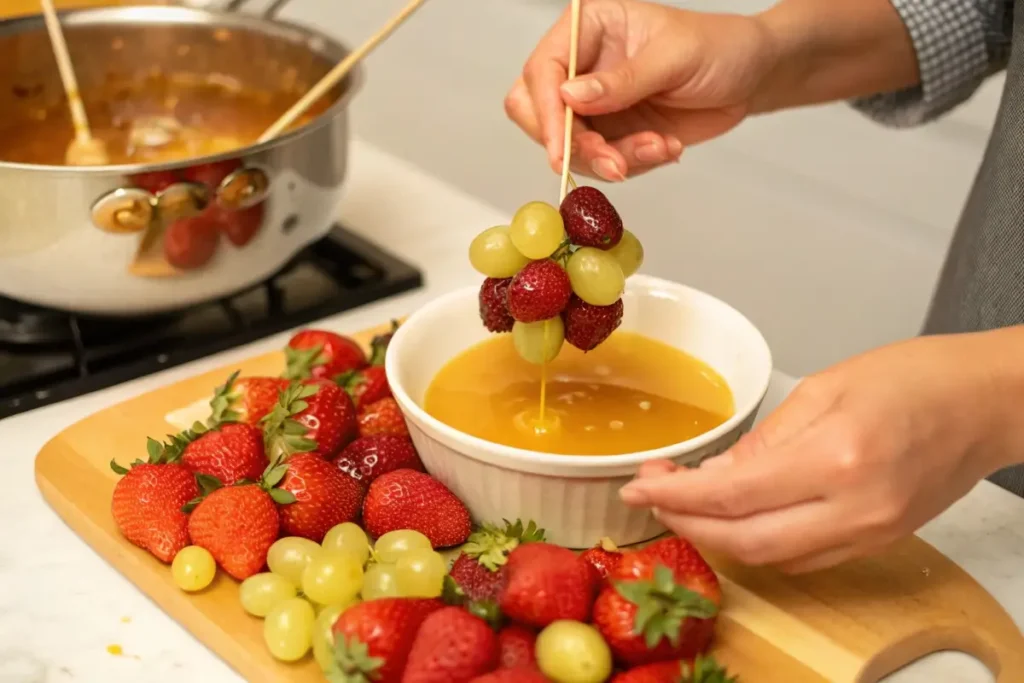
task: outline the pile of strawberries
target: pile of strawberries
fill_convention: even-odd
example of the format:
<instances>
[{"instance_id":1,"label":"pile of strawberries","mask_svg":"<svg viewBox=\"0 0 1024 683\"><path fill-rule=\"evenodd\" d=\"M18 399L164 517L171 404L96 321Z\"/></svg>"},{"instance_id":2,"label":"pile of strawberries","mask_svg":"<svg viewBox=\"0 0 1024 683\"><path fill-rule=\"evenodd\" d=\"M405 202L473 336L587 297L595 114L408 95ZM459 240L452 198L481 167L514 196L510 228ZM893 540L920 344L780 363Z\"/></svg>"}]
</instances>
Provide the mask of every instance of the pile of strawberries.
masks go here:
<instances>
[{"instance_id":1,"label":"pile of strawberries","mask_svg":"<svg viewBox=\"0 0 1024 683\"><path fill-rule=\"evenodd\" d=\"M712 638L722 593L715 575L693 546L679 538L666 538L638 551L620 552L606 542L580 555L543 541L543 532L533 525L509 524L502 530L488 524L474 534L453 563L442 599L387 598L358 604L341 613L333 628L337 655L334 669L326 672L331 680L391 683L541 683L551 680L609 680L615 683L729 683L735 681L706 653ZM538 643L547 629L568 622L597 631L618 668L596 679L555 678L549 671L565 661L554 661Z\"/></svg>"},{"instance_id":2,"label":"pile of strawberries","mask_svg":"<svg viewBox=\"0 0 1024 683\"><path fill-rule=\"evenodd\" d=\"M439 548L462 544L471 532L468 509L442 484L425 473L383 371L383 359L391 334L375 338L369 358L355 341L330 332L308 329L293 336L286 349L288 365L284 377L231 377L214 392L209 419L162 442L149 438L147 460L136 460L128 467L110 464L122 477L113 490L112 515L119 530L129 540L168 564L182 548L192 544L207 549L223 570L240 581L263 570L270 545L281 536L300 536L319 543L333 526L361 518L366 529L375 536L400 528L421 531Z\"/></svg>"}]
</instances>

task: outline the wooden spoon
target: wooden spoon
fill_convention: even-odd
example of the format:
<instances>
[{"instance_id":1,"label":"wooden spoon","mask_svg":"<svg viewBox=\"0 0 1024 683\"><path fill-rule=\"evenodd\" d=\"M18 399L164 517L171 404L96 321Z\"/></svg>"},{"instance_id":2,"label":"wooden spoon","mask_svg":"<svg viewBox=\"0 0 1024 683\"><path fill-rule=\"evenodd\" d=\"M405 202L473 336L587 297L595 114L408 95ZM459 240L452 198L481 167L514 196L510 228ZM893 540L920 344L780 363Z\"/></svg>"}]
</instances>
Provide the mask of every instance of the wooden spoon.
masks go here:
<instances>
[{"instance_id":1,"label":"wooden spoon","mask_svg":"<svg viewBox=\"0 0 1024 683\"><path fill-rule=\"evenodd\" d=\"M57 14L52 0L41 0L44 19L68 103L76 136L66 150L66 164L75 166L104 165L110 163L104 143L91 135L87 117L80 95L73 67Z\"/></svg>"},{"instance_id":2,"label":"wooden spoon","mask_svg":"<svg viewBox=\"0 0 1024 683\"><path fill-rule=\"evenodd\" d=\"M390 19L387 24L362 45L347 56L310 89L303 97L276 121L259 137L258 142L265 142L279 135L293 123L313 104L346 76L351 69L374 49L418 9L427 0L411 0L398 14Z\"/></svg>"}]
</instances>

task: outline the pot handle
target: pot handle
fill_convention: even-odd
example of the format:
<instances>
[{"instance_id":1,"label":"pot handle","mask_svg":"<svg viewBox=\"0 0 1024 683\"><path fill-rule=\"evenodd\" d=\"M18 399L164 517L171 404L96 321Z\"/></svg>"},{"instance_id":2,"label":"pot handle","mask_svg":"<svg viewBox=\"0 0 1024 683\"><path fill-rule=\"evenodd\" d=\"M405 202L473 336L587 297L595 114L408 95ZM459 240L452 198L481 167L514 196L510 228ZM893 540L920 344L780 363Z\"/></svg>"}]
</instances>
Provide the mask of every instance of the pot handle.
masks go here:
<instances>
[{"instance_id":1,"label":"pot handle","mask_svg":"<svg viewBox=\"0 0 1024 683\"><path fill-rule=\"evenodd\" d=\"M272 0L262 12L261 16L266 19L274 19L278 13L291 0ZM223 7L227 11L238 11L248 0L231 0Z\"/></svg>"}]
</instances>

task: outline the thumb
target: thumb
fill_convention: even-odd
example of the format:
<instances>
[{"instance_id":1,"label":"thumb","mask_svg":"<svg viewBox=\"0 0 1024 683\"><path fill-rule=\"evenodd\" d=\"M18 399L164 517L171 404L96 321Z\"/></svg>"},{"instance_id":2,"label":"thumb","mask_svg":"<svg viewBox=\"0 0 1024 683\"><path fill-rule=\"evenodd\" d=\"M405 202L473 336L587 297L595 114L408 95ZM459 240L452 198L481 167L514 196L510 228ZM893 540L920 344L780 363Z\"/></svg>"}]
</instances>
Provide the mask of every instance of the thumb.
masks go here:
<instances>
[{"instance_id":1,"label":"thumb","mask_svg":"<svg viewBox=\"0 0 1024 683\"><path fill-rule=\"evenodd\" d=\"M676 80L680 67L666 54L647 48L639 52L613 69L584 75L562 84L561 92L566 102L576 113L586 116L609 114L624 110L647 98L678 87Z\"/></svg>"}]
</instances>

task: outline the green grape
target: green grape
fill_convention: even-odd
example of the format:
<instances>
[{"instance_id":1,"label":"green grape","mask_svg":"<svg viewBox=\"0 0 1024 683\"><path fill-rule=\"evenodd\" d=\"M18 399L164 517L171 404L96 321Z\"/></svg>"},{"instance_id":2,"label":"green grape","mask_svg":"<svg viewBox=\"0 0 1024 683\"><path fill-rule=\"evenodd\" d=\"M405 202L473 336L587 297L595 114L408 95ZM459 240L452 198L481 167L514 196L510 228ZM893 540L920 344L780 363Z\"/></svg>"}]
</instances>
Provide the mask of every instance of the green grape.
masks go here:
<instances>
[{"instance_id":1,"label":"green grape","mask_svg":"<svg viewBox=\"0 0 1024 683\"><path fill-rule=\"evenodd\" d=\"M622 269L617 260L607 252L591 247L579 248L569 259L566 269L574 292L586 303L597 306L611 305L620 298L624 290L625 280Z\"/></svg>"},{"instance_id":2,"label":"green grape","mask_svg":"<svg viewBox=\"0 0 1024 683\"><path fill-rule=\"evenodd\" d=\"M441 596L444 577L447 573L447 564L442 556L433 550L417 549L407 553L398 560L395 566L395 576L399 594L403 597L418 597L429 598Z\"/></svg>"},{"instance_id":3,"label":"green grape","mask_svg":"<svg viewBox=\"0 0 1024 683\"><path fill-rule=\"evenodd\" d=\"M325 673L335 668L333 626L339 616L347 609L358 602L358 597L351 602L327 606L320 610L315 622L312 637L312 649L314 658Z\"/></svg>"},{"instance_id":4,"label":"green grape","mask_svg":"<svg viewBox=\"0 0 1024 683\"><path fill-rule=\"evenodd\" d=\"M509 229L509 235L514 246L522 255L534 260L548 258L565 239L564 224L558 209L544 202L534 201L521 206L514 216Z\"/></svg>"},{"instance_id":5,"label":"green grape","mask_svg":"<svg viewBox=\"0 0 1024 683\"><path fill-rule=\"evenodd\" d=\"M512 242L510 235L510 229L506 226L497 226L485 230L474 238L469 247L469 256L471 264L476 270L487 277L496 278L504 278L511 277L520 271L530 260L519 251Z\"/></svg>"},{"instance_id":6,"label":"green grape","mask_svg":"<svg viewBox=\"0 0 1024 683\"><path fill-rule=\"evenodd\" d=\"M612 656L609 646L595 627L577 621L562 620L554 622L541 631L536 640L535 651L538 667L545 676L556 683L600 683L608 679L612 671Z\"/></svg>"},{"instance_id":7,"label":"green grape","mask_svg":"<svg viewBox=\"0 0 1024 683\"><path fill-rule=\"evenodd\" d=\"M312 559L322 554L322 547L311 540L299 537L285 537L276 541L268 550L267 563L270 571L289 579L296 587L301 588L303 571Z\"/></svg>"},{"instance_id":8,"label":"green grape","mask_svg":"<svg viewBox=\"0 0 1024 683\"><path fill-rule=\"evenodd\" d=\"M518 354L526 361L535 364L541 364L552 361L557 357L564 342L564 325L560 316L548 320L530 323L514 322L512 333L514 346Z\"/></svg>"},{"instance_id":9,"label":"green grape","mask_svg":"<svg viewBox=\"0 0 1024 683\"><path fill-rule=\"evenodd\" d=\"M396 566L392 564L372 564L367 570L364 576L362 590L362 598L366 601L389 597L398 597L399 593L396 572Z\"/></svg>"},{"instance_id":10,"label":"green grape","mask_svg":"<svg viewBox=\"0 0 1024 683\"><path fill-rule=\"evenodd\" d=\"M173 559L171 568L173 581L182 591L193 592L203 590L211 584L216 575L217 565L211 554L204 548L197 546L188 546L179 551Z\"/></svg>"},{"instance_id":11,"label":"green grape","mask_svg":"<svg viewBox=\"0 0 1024 683\"><path fill-rule=\"evenodd\" d=\"M277 605L296 596L297 592L296 587L289 579L277 574L266 572L251 576L243 581L239 589L239 599L244 610L253 616L264 617Z\"/></svg>"},{"instance_id":12,"label":"green grape","mask_svg":"<svg viewBox=\"0 0 1024 683\"><path fill-rule=\"evenodd\" d=\"M268 613L264 622L264 640L270 652L276 659L287 662L294 662L304 657L311 647L314 624L316 617L313 607L303 598L292 598L277 605Z\"/></svg>"},{"instance_id":13,"label":"green grape","mask_svg":"<svg viewBox=\"0 0 1024 683\"><path fill-rule=\"evenodd\" d=\"M385 564L394 564L400 556L412 549L423 548L432 549L432 545L429 539L422 533L412 530L396 530L384 534L377 539L374 548L378 561Z\"/></svg>"},{"instance_id":14,"label":"green grape","mask_svg":"<svg viewBox=\"0 0 1024 683\"><path fill-rule=\"evenodd\" d=\"M321 555L313 559L305 569L302 576L302 591L311 600L322 605L341 604L349 602L359 594L363 581L363 570L361 562L350 553L338 551L324 551Z\"/></svg>"},{"instance_id":15,"label":"green grape","mask_svg":"<svg viewBox=\"0 0 1024 683\"><path fill-rule=\"evenodd\" d=\"M605 252L612 256L620 265L624 277L628 278L638 271L644 260L644 253L643 246L635 235L628 230L624 230L622 237L619 243Z\"/></svg>"},{"instance_id":16,"label":"green grape","mask_svg":"<svg viewBox=\"0 0 1024 683\"><path fill-rule=\"evenodd\" d=\"M349 522L345 522L330 529L323 539L322 546L325 550L343 551L351 554L358 559L363 566L370 556L370 546L367 534L356 524Z\"/></svg>"}]
</instances>

